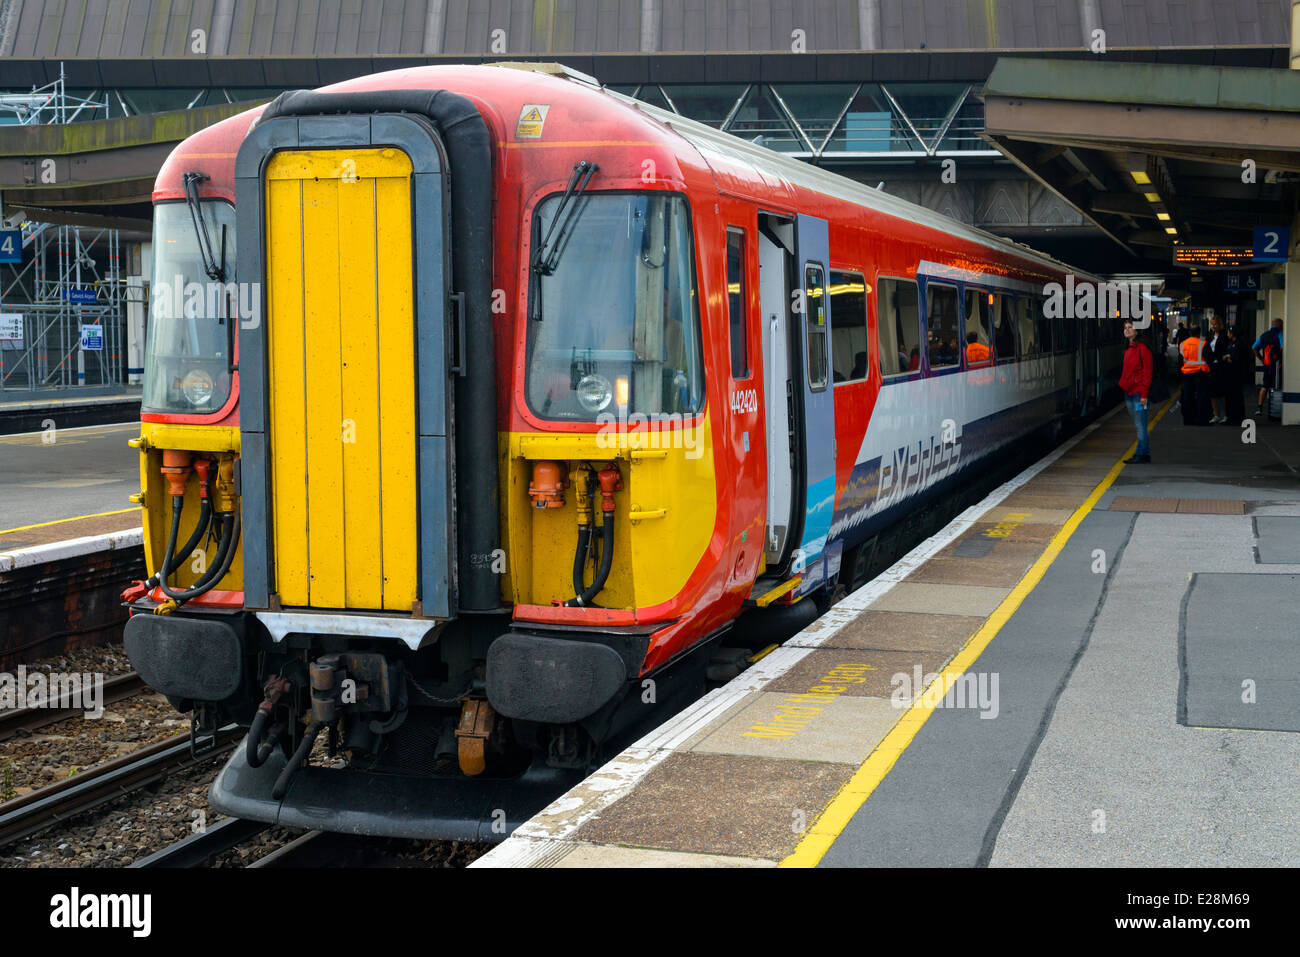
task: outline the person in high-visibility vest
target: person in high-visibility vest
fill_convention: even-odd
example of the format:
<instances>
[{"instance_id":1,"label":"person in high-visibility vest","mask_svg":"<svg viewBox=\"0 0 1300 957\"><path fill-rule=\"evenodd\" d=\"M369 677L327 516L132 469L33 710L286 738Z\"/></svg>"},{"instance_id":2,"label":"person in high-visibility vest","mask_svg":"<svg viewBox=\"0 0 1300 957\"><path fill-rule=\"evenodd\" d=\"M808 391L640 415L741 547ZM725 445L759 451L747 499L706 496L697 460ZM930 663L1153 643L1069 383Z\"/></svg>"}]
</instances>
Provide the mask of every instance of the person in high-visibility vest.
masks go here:
<instances>
[{"instance_id":1,"label":"person in high-visibility vest","mask_svg":"<svg viewBox=\"0 0 1300 957\"><path fill-rule=\"evenodd\" d=\"M1199 325L1190 325L1187 336L1180 344L1180 350L1183 360L1183 383L1181 406L1185 425L1210 425L1209 365L1203 354L1204 344Z\"/></svg>"},{"instance_id":2,"label":"person in high-visibility vest","mask_svg":"<svg viewBox=\"0 0 1300 957\"><path fill-rule=\"evenodd\" d=\"M967 334L966 358L968 367L975 366L988 363L991 357L991 352L988 345L979 341L979 335L976 331L972 331Z\"/></svg>"}]
</instances>

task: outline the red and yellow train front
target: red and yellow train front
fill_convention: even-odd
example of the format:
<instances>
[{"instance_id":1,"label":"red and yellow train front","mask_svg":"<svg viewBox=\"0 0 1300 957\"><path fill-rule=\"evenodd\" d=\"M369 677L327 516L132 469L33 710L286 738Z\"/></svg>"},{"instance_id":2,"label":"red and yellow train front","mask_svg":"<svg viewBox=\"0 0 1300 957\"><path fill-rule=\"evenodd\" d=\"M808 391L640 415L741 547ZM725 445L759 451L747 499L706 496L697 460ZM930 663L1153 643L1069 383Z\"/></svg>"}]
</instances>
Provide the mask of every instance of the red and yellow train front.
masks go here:
<instances>
[{"instance_id":1,"label":"red and yellow train front","mask_svg":"<svg viewBox=\"0 0 1300 957\"><path fill-rule=\"evenodd\" d=\"M362 775L428 779L510 778L535 765L583 769L603 742L696 690L700 673L677 667L734 617L759 561L759 546L747 559L729 496L736 458L719 452L715 416L727 362L711 324L725 322L725 264L701 251L725 247L710 216L717 194L707 170L665 130L586 85L494 67L401 71L278 102L252 124L248 114L183 143L160 175L141 469L150 580L129 591L128 647L139 670L178 705L209 723L252 725L248 740L213 786L214 806L240 816L286 821L324 794L375 832L400 832L366 809ZM307 756L320 735L343 767L313 767ZM465 110L475 111L485 136L469 137ZM456 91L434 102L429 88Z\"/></svg>"}]
</instances>

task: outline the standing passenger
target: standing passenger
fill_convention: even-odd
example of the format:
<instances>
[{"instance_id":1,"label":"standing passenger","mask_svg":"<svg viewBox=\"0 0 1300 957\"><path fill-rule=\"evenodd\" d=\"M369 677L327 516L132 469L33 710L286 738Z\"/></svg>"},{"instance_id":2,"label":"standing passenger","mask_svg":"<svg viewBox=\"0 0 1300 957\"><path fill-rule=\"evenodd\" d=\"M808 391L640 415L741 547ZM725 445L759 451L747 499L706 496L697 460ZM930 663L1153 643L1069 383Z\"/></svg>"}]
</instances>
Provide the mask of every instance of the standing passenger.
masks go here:
<instances>
[{"instance_id":1,"label":"standing passenger","mask_svg":"<svg viewBox=\"0 0 1300 957\"><path fill-rule=\"evenodd\" d=\"M1182 368L1183 384L1181 404L1184 425L1209 425L1209 367L1203 356L1204 342L1200 335L1200 326L1192 324L1180 345L1184 363Z\"/></svg>"},{"instance_id":2,"label":"standing passenger","mask_svg":"<svg viewBox=\"0 0 1300 957\"><path fill-rule=\"evenodd\" d=\"M1122 372L1119 385L1125 396L1126 405L1135 425L1137 436L1136 450L1133 456L1124 461L1129 464L1150 463L1148 427L1148 403L1154 365L1151 351L1141 340L1132 321L1124 323L1123 333L1129 344L1124 354Z\"/></svg>"},{"instance_id":3,"label":"standing passenger","mask_svg":"<svg viewBox=\"0 0 1300 957\"><path fill-rule=\"evenodd\" d=\"M1253 384L1254 372L1254 356L1247 342L1242 336L1238 325L1228 326L1227 332L1231 349L1226 359L1229 375L1226 385L1226 424L1240 427L1245 418L1245 400L1243 394L1243 388Z\"/></svg>"},{"instance_id":4,"label":"standing passenger","mask_svg":"<svg viewBox=\"0 0 1300 957\"><path fill-rule=\"evenodd\" d=\"M1283 336L1283 319L1273 318L1270 329L1262 334L1254 343L1253 350L1264 366L1262 382L1257 403L1256 415L1263 414L1270 390L1276 387L1276 373L1282 356Z\"/></svg>"},{"instance_id":5,"label":"standing passenger","mask_svg":"<svg viewBox=\"0 0 1300 957\"><path fill-rule=\"evenodd\" d=\"M1224 327L1224 322L1220 317L1214 316L1209 320L1210 336L1202 353L1210 368L1210 399L1212 410L1211 424L1221 424L1229 421L1225 411L1225 402L1229 383L1235 381L1235 375L1231 365L1231 348Z\"/></svg>"}]
</instances>

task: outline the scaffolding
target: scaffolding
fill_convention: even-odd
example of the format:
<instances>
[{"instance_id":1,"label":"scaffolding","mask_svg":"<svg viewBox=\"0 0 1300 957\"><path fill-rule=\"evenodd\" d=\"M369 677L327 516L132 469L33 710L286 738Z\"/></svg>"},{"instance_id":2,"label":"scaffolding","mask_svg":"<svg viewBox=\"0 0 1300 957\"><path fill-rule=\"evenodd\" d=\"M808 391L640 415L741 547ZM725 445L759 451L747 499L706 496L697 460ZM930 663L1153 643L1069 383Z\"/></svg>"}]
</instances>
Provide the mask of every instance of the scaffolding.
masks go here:
<instances>
[{"instance_id":1,"label":"scaffolding","mask_svg":"<svg viewBox=\"0 0 1300 957\"><path fill-rule=\"evenodd\" d=\"M0 208L0 227L19 230L21 237L21 262L0 266L0 392L118 386L127 382L126 278L123 272L121 239L117 229L55 224L28 219L26 211L5 218ZM14 112L21 124L66 124L108 108L108 101L68 95L61 63L59 79L28 94L0 95L0 111Z\"/></svg>"},{"instance_id":2,"label":"scaffolding","mask_svg":"<svg viewBox=\"0 0 1300 957\"><path fill-rule=\"evenodd\" d=\"M121 262L122 250L117 230L27 223L24 227L24 264L0 280L0 314L9 318L0 328L0 391L62 389L84 386L106 387L126 383L126 284Z\"/></svg>"}]
</instances>

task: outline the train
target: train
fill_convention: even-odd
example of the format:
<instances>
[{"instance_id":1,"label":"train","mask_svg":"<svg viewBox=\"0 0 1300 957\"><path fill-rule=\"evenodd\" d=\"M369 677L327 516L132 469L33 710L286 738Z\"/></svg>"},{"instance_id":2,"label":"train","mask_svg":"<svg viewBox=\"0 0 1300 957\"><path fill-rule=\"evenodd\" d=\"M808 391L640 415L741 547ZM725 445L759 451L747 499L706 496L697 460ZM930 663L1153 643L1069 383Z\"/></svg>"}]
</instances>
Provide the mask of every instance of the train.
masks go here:
<instances>
[{"instance_id":1,"label":"train","mask_svg":"<svg viewBox=\"0 0 1300 957\"><path fill-rule=\"evenodd\" d=\"M230 734L243 736L211 786L210 805L224 814L293 826L392 836L497 840L588 769L604 747L699 693L701 675L723 645L753 646L745 633L793 633L865 578L874 536L956 490L1021 438L1092 412L1115 397L1123 344L1117 322L1049 317L1044 289L1074 273L1066 264L809 164L622 95L563 66L531 63L412 67L284 95L190 136L169 155L156 180L148 331L138 452L147 578L125 589L127 654L143 678L192 721L192 746L202 753Z\"/></svg>"}]
</instances>

